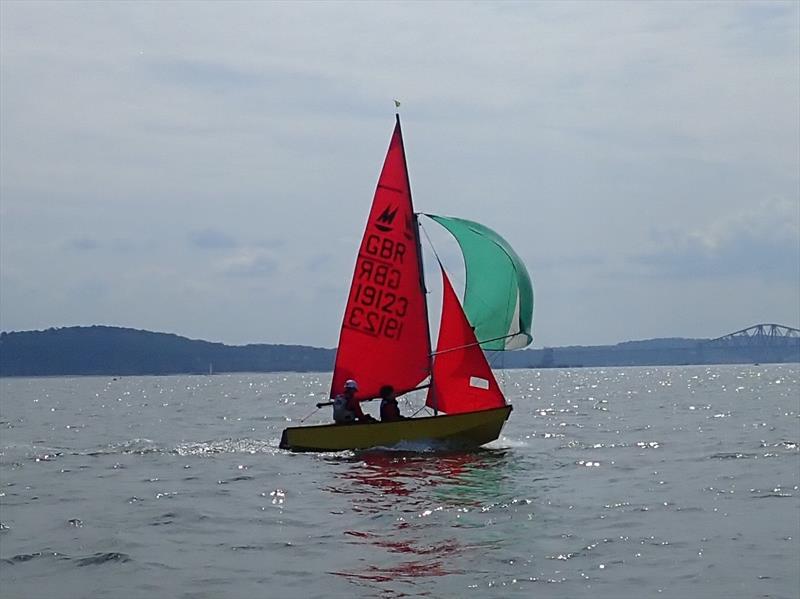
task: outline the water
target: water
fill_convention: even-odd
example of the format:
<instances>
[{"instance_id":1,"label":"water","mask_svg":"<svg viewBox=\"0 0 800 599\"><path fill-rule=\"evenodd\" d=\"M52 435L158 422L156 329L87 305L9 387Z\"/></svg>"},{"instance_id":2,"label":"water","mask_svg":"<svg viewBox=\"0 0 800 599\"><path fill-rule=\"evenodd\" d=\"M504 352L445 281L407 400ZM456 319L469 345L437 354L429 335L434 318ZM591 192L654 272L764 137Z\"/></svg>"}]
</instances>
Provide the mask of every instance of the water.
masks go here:
<instances>
[{"instance_id":1,"label":"water","mask_svg":"<svg viewBox=\"0 0 800 599\"><path fill-rule=\"evenodd\" d=\"M800 593L800 449L800 367L793 365L511 371L502 374L504 388L515 408L500 440L485 449L469 453L435 454L380 451L332 454L293 454L276 449L282 428L305 417L328 388L329 375L231 375L179 377L0 379L0 593L5 598L63 598L438 597L636 598L643 597L797 598ZM307 424L326 420L328 408L307 419Z\"/></svg>"}]
</instances>

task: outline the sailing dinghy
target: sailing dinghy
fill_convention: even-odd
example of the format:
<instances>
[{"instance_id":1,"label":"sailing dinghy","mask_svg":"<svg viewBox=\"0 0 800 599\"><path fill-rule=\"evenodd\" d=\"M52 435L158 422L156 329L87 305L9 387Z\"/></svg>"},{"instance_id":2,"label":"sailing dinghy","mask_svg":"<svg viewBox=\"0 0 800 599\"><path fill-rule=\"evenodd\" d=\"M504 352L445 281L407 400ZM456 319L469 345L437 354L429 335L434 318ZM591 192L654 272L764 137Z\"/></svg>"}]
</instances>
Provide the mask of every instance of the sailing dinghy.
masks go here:
<instances>
[{"instance_id":1,"label":"sailing dinghy","mask_svg":"<svg viewBox=\"0 0 800 599\"><path fill-rule=\"evenodd\" d=\"M438 448L459 449L476 447L497 439L511 411L487 361L483 350L499 351L522 348L532 341L533 292L529 276L521 259L501 236L479 223L458 218L424 215L438 223L456 239L464 257L466 283L462 305L440 261L443 288L442 311L436 351L432 353L418 220L413 208L400 122L398 115L360 246L341 329L330 394L331 399L341 392L347 379L358 380L358 400L364 401L378 397L381 386L391 385L401 393L427 387L426 404L435 415L397 421L293 427L284 429L279 447L299 451L333 451L423 443Z\"/></svg>"}]
</instances>

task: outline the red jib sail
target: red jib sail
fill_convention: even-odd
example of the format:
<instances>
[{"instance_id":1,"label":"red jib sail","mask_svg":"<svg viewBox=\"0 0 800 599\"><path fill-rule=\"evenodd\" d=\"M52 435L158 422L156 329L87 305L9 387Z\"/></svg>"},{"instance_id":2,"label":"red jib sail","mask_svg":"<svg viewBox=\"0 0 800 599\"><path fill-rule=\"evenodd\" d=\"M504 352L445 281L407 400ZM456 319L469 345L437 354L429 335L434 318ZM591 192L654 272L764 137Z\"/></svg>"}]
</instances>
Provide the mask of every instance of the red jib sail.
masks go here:
<instances>
[{"instance_id":1,"label":"red jib sail","mask_svg":"<svg viewBox=\"0 0 800 599\"><path fill-rule=\"evenodd\" d=\"M341 393L346 380L353 379L359 384L357 396L364 399L378 396L381 385L392 385L398 390L407 390L416 386L430 374L430 341L417 228L413 209L400 124L398 117L379 180L359 251L341 330L332 383L331 397Z\"/></svg>"},{"instance_id":2,"label":"red jib sail","mask_svg":"<svg viewBox=\"0 0 800 599\"><path fill-rule=\"evenodd\" d=\"M505 406L506 402L482 350L479 346L471 326L443 268L443 295L442 314L436 352L433 363L432 380L426 402L427 406L449 414L478 411Z\"/></svg>"}]
</instances>

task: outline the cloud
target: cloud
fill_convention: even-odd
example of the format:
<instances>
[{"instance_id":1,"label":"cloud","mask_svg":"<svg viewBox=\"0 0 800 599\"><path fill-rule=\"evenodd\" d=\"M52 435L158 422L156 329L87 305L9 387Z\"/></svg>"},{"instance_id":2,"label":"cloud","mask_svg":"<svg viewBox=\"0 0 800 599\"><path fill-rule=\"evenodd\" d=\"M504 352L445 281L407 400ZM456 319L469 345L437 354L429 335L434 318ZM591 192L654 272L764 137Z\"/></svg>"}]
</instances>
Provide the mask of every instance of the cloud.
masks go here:
<instances>
[{"instance_id":1,"label":"cloud","mask_svg":"<svg viewBox=\"0 0 800 599\"><path fill-rule=\"evenodd\" d=\"M195 231L189 234L190 243L195 247L203 249L228 249L236 247L237 243L235 239L229 235L221 231L212 228L208 228L199 231Z\"/></svg>"},{"instance_id":2,"label":"cloud","mask_svg":"<svg viewBox=\"0 0 800 599\"><path fill-rule=\"evenodd\" d=\"M100 246L99 242L95 239L86 237L74 239L67 241L67 246L72 249L80 251L90 251L98 249Z\"/></svg>"},{"instance_id":3,"label":"cloud","mask_svg":"<svg viewBox=\"0 0 800 599\"><path fill-rule=\"evenodd\" d=\"M235 254L217 262L216 267L217 271L226 276L253 278L268 278L275 274L278 268L279 262L273 256L271 252L262 248L243 248Z\"/></svg>"},{"instance_id":4,"label":"cloud","mask_svg":"<svg viewBox=\"0 0 800 599\"><path fill-rule=\"evenodd\" d=\"M416 209L480 220L506 237L528 264L537 292L538 343L553 345L623 340L648 329L626 317L640 306L671 303L663 288L677 288L698 312L697 322L720 316L719 302L757 277L790 281L765 298L739 297L715 328L732 330L754 319L751 305L768 303L767 319L797 313L797 208L753 205L753 198L784 197L796 203L800 168L798 2L674 3L667 2L269 3L0 2L0 292L4 324L16 328L98 320L169 330L172 322L188 335L236 342L275 341L333 345L365 218L393 123L393 97L400 100ZM90 271L111 284L112 302L59 303L74 282ZM683 335L685 322L659 312L659 332ZM156 263L170 272L155 278L149 270ZM278 295L289 288L297 295L291 302ZM318 301L312 286L325 289Z\"/></svg>"},{"instance_id":5,"label":"cloud","mask_svg":"<svg viewBox=\"0 0 800 599\"><path fill-rule=\"evenodd\" d=\"M770 199L734 214L724 215L702 227L697 227L685 232L673 229L654 233L654 240L661 248L639 256L637 260L648 269L649 274L682 278L695 278L751 276L772 280L782 280L800 286L800 202L784 199Z\"/></svg>"},{"instance_id":6,"label":"cloud","mask_svg":"<svg viewBox=\"0 0 800 599\"><path fill-rule=\"evenodd\" d=\"M177 84L215 92L221 92L226 90L260 86L263 85L263 78L254 73L248 73L242 69L219 63L201 60L177 59L155 61L149 62L149 69L155 77L164 83L173 85Z\"/></svg>"},{"instance_id":7,"label":"cloud","mask_svg":"<svg viewBox=\"0 0 800 599\"><path fill-rule=\"evenodd\" d=\"M332 257L328 252L324 254L315 254L309 257L306 261L306 267L310 273L316 273L323 272L331 267Z\"/></svg>"}]
</instances>

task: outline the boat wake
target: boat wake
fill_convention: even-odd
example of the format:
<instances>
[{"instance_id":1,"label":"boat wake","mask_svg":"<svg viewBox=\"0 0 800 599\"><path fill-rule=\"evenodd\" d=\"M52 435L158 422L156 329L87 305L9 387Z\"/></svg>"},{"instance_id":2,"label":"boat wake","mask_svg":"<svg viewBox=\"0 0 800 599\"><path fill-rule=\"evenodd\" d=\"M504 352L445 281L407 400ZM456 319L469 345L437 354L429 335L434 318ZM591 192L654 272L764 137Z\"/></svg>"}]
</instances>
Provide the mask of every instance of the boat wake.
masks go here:
<instances>
[{"instance_id":1,"label":"boat wake","mask_svg":"<svg viewBox=\"0 0 800 599\"><path fill-rule=\"evenodd\" d=\"M502 436L496 440L486 444L484 447L488 449L508 449L529 447L529 443L518 439L514 439L504 436Z\"/></svg>"},{"instance_id":2,"label":"boat wake","mask_svg":"<svg viewBox=\"0 0 800 599\"><path fill-rule=\"evenodd\" d=\"M228 439L180 443L175 446L161 445L149 439L136 438L126 441L107 445L97 449L85 452L78 452L77 455L86 455L94 457L100 457L109 455L152 454L176 454L180 456L199 456L221 454L259 454L268 453L273 454L277 452L278 439L260 440L247 438L239 439ZM61 453L50 452L43 454L39 452L34 456L37 460L54 459Z\"/></svg>"},{"instance_id":3,"label":"boat wake","mask_svg":"<svg viewBox=\"0 0 800 599\"><path fill-rule=\"evenodd\" d=\"M198 442L188 442L179 444L173 451L180 456L197 456L232 453L239 454L273 454L278 452L277 445L277 439L269 440L258 440L246 438L244 439L227 439L218 441Z\"/></svg>"}]
</instances>

